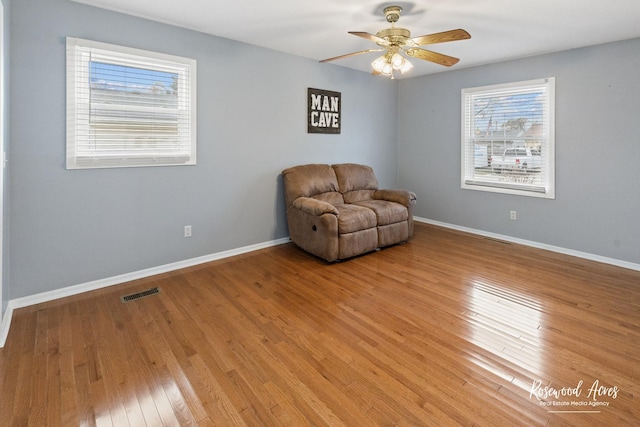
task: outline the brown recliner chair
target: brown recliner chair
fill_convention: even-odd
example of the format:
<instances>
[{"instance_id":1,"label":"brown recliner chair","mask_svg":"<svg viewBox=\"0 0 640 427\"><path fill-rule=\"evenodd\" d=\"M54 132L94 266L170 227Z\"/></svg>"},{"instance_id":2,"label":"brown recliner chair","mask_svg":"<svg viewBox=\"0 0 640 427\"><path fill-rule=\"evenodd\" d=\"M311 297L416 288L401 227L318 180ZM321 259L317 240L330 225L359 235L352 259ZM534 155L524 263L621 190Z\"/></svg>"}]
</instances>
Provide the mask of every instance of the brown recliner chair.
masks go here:
<instances>
[{"instance_id":1,"label":"brown recliner chair","mask_svg":"<svg viewBox=\"0 0 640 427\"><path fill-rule=\"evenodd\" d=\"M290 237L292 241L302 249L330 262L348 258L383 247L407 241L413 234L413 218L412 211L416 201L416 195L411 191L379 189L377 179L371 167L357 164L309 164L289 168L283 171L286 210Z\"/></svg>"}]
</instances>

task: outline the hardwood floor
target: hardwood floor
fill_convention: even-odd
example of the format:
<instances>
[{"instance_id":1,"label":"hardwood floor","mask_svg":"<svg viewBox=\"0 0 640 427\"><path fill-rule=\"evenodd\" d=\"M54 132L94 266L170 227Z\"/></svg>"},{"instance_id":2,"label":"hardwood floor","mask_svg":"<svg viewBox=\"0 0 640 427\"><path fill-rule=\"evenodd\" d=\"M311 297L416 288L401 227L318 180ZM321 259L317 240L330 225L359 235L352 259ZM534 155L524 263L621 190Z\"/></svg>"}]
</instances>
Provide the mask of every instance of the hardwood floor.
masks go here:
<instances>
[{"instance_id":1,"label":"hardwood floor","mask_svg":"<svg viewBox=\"0 0 640 427\"><path fill-rule=\"evenodd\" d=\"M5 348L0 351L0 422L1 426L156 425L320 425L612 426L640 426L640 272L605 265L417 223L415 236L409 243L330 265L287 244L105 289L16 310ZM122 304L120 296L159 286L161 293Z\"/></svg>"}]
</instances>

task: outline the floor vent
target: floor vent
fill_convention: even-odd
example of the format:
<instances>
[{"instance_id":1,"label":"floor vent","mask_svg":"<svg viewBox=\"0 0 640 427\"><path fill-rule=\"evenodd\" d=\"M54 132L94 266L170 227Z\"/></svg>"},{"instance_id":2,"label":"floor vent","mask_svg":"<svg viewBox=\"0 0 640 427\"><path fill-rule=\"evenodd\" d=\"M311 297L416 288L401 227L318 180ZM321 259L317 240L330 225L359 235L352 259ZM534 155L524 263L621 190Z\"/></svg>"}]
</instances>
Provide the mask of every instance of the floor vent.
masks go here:
<instances>
[{"instance_id":1,"label":"floor vent","mask_svg":"<svg viewBox=\"0 0 640 427\"><path fill-rule=\"evenodd\" d=\"M150 289L129 295L121 296L121 301L124 303L128 302L149 296L157 294L160 292L160 288L156 287Z\"/></svg>"}]
</instances>

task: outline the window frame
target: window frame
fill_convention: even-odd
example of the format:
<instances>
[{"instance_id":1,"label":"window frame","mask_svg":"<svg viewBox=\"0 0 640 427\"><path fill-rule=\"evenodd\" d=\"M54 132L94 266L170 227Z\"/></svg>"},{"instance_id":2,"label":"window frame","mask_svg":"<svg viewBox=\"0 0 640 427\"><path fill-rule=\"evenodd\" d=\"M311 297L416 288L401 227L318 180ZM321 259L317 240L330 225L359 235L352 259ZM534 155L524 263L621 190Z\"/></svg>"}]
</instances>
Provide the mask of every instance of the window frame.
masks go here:
<instances>
[{"instance_id":1,"label":"window frame","mask_svg":"<svg viewBox=\"0 0 640 427\"><path fill-rule=\"evenodd\" d=\"M555 77L546 78L462 89L461 94L461 188L470 190L483 191L551 199L555 199ZM542 88L546 92L545 102L541 104L545 110L542 114L542 121L543 135L538 137L534 140L541 140L542 149L540 179L540 183L532 184L523 180L519 180L517 175L505 176L513 179L497 179L497 175L484 179L478 177L475 172L475 157L476 141L502 140L493 136L483 138L472 136L472 129L478 129L474 124L471 102L474 97L500 96L506 94L521 93L529 93ZM506 147L507 138L503 138L504 148L523 148L514 146ZM491 174L496 174L489 163Z\"/></svg>"},{"instance_id":2,"label":"window frame","mask_svg":"<svg viewBox=\"0 0 640 427\"><path fill-rule=\"evenodd\" d=\"M67 63L67 114L66 169L79 169L189 165L195 165L197 141L196 134L196 60L167 54L71 37L66 37ZM91 134L95 132L95 125L102 118L113 118L107 111L118 113L138 113L137 124L159 124L159 119L151 114L152 108L142 106L143 101L134 101L131 105L91 102L92 88L90 75L92 64L99 63L116 67L139 68L154 72L176 74L177 99L175 108L164 107L163 112L175 124L168 143L161 142L152 129L140 135L147 140L146 148L142 149L129 135L121 138L115 151L112 147L99 148L100 144ZM112 121L112 126L104 128L109 132L124 128L129 129L122 119L119 127ZM99 106L104 114L96 113L95 105ZM151 117L140 118L146 114Z\"/></svg>"}]
</instances>

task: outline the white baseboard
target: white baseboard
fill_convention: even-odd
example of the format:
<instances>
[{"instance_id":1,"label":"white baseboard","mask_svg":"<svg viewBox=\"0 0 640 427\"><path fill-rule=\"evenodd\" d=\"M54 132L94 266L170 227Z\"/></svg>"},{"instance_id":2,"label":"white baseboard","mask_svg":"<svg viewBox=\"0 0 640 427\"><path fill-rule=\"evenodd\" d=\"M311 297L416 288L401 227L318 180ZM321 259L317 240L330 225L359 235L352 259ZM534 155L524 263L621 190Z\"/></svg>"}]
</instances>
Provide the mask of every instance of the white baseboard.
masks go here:
<instances>
[{"instance_id":1,"label":"white baseboard","mask_svg":"<svg viewBox=\"0 0 640 427\"><path fill-rule=\"evenodd\" d=\"M20 308L45 302L115 285L159 274L177 270L257 250L286 243L290 241L288 237L283 238L199 257L151 268L98 280L24 297L13 299L8 301L7 308L0 325L0 348L4 347L9 331L13 310Z\"/></svg>"},{"instance_id":2,"label":"white baseboard","mask_svg":"<svg viewBox=\"0 0 640 427\"><path fill-rule=\"evenodd\" d=\"M13 312L13 308L10 300L9 301L1 323L0 324L0 348L3 348L8 334L11 321Z\"/></svg>"},{"instance_id":3,"label":"white baseboard","mask_svg":"<svg viewBox=\"0 0 640 427\"><path fill-rule=\"evenodd\" d=\"M456 225L414 216L415 222L421 222L443 227L505 241L555 252L580 258L612 265L633 270L640 271L640 264L625 261L574 250L523 239L513 237L484 231Z\"/></svg>"}]
</instances>

